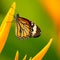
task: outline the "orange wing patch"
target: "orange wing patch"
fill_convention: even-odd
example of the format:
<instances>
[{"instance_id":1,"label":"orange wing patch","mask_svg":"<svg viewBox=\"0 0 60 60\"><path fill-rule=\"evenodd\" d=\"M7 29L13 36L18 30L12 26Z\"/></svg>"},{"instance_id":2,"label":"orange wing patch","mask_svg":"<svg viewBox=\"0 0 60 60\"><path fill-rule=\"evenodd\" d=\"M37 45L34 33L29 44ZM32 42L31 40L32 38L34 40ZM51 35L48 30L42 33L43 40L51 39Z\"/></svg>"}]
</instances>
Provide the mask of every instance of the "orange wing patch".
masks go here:
<instances>
[{"instance_id":1,"label":"orange wing patch","mask_svg":"<svg viewBox=\"0 0 60 60\"><path fill-rule=\"evenodd\" d=\"M30 25L28 21L22 18L18 18L18 22L16 22L16 28L15 32L17 37L22 38L26 38L30 36Z\"/></svg>"}]
</instances>

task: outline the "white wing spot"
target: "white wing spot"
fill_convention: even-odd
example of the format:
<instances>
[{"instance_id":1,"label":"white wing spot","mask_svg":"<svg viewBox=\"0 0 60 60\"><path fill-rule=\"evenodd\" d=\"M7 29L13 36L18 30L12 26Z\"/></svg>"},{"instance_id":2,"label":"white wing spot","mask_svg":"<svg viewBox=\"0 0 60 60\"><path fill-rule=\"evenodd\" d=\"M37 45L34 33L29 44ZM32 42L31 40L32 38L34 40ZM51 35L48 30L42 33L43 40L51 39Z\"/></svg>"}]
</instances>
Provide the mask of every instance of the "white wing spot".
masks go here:
<instances>
[{"instance_id":1,"label":"white wing spot","mask_svg":"<svg viewBox=\"0 0 60 60\"><path fill-rule=\"evenodd\" d=\"M38 26L34 25L32 33L32 35L33 37L36 33L37 27Z\"/></svg>"}]
</instances>

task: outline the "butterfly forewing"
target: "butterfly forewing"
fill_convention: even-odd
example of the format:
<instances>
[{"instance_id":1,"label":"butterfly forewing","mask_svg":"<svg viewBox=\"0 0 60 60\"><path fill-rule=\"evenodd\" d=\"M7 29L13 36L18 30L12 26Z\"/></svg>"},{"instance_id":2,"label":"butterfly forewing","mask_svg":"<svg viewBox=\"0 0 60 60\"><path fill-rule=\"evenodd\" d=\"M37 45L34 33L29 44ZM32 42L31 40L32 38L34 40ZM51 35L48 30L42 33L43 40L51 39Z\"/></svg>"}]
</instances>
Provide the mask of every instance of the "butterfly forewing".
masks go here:
<instances>
[{"instance_id":1,"label":"butterfly forewing","mask_svg":"<svg viewBox=\"0 0 60 60\"><path fill-rule=\"evenodd\" d=\"M16 31L16 36L20 38L26 38L30 36L30 28L28 24L24 21L24 22L21 20L17 21L19 22L15 22L17 23L16 25L16 29L15 33Z\"/></svg>"}]
</instances>

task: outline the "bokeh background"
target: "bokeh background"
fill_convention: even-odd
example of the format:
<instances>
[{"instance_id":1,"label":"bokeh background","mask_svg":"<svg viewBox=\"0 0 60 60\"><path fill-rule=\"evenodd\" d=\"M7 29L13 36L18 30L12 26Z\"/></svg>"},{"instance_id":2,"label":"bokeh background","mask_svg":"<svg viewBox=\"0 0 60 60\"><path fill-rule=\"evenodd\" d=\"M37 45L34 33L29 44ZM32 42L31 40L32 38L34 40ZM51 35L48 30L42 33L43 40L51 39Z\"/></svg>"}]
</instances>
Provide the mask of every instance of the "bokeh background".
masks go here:
<instances>
[{"instance_id":1,"label":"bokeh background","mask_svg":"<svg viewBox=\"0 0 60 60\"><path fill-rule=\"evenodd\" d=\"M34 57L44 46L48 43L49 39L53 37L54 40L53 41L51 46L46 54L43 59L44 60L59 60L57 56L55 45L55 40L56 36L54 24L52 22L52 18L48 15L47 10L46 12L40 4L39 6L38 0L0 0L0 26L2 22L2 21L10 7L13 2L15 1L17 6L16 7L15 16L18 12L22 18L23 17L24 17L30 20L31 21L32 21L38 25L41 30L41 36L37 38L31 38L23 40L19 40L15 35L15 22L12 23L12 26L10 31L9 36L6 43L4 48L1 54L0 55L0 60L14 60L15 55L17 50L19 50L19 54L20 52L19 56L19 60L22 60L25 55L27 54L28 55L27 60L31 57Z\"/></svg>"}]
</instances>

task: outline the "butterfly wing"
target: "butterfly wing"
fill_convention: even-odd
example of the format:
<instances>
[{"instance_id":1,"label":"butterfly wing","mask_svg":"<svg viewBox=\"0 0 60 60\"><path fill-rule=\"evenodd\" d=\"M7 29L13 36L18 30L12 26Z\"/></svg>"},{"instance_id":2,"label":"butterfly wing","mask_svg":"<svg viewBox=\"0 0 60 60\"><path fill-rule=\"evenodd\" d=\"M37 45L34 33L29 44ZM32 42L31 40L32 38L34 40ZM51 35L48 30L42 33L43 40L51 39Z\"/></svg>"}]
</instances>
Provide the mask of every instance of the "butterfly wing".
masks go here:
<instances>
[{"instance_id":1,"label":"butterfly wing","mask_svg":"<svg viewBox=\"0 0 60 60\"><path fill-rule=\"evenodd\" d=\"M17 23L16 21L16 26L15 33L18 38L26 38L30 37L30 25L28 21L22 18L20 18L19 18Z\"/></svg>"},{"instance_id":2,"label":"butterfly wing","mask_svg":"<svg viewBox=\"0 0 60 60\"><path fill-rule=\"evenodd\" d=\"M40 36L41 35L41 31L39 27L34 23L31 21L30 21L27 19L19 16L19 14L17 14L16 17L16 26L15 33L18 38L23 38L34 37L35 38Z\"/></svg>"},{"instance_id":3,"label":"butterfly wing","mask_svg":"<svg viewBox=\"0 0 60 60\"><path fill-rule=\"evenodd\" d=\"M15 35L18 37L22 36L21 35L20 30L21 29L18 23L16 23L15 31Z\"/></svg>"}]
</instances>

